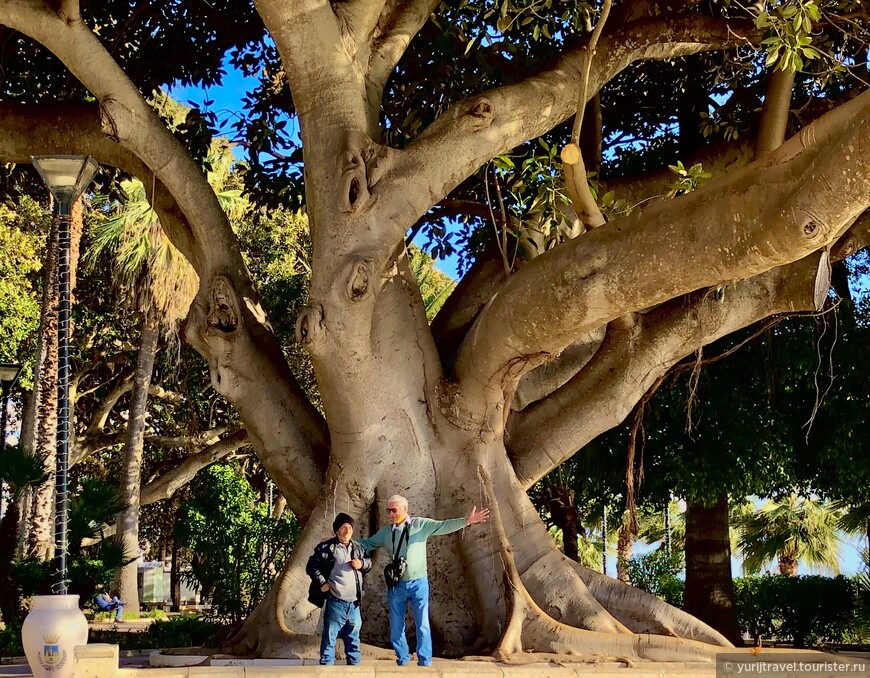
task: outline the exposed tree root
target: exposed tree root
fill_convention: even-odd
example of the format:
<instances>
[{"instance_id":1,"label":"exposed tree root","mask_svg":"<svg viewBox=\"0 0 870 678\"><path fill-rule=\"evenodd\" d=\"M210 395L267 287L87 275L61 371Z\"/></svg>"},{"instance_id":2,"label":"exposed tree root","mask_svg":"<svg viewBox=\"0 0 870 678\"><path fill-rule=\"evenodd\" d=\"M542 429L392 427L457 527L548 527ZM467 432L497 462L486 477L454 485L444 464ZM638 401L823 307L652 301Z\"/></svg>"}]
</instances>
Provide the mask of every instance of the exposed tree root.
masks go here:
<instances>
[{"instance_id":1,"label":"exposed tree root","mask_svg":"<svg viewBox=\"0 0 870 678\"><path fill-rule=\"evenodd\" d=\"M585 583L590 593L617 619L635 633L643 633L668 635L726 647L734 646L719 632L690 615L666 603L654 596L585 567L562 556L563 563L575 571Z\"/></svg>"},{"instance_id":2,"label":"exposed tree root","mask_svg":"<svg viewBox=\"0 0 870 678\"><path fill-rule=\"evenodd\" d=\"M506 535L497 497L490 476L483 467L477 467L490 503L494 533L503 562L508 613L506 626L493 655L502 662L523 661L527 650L549 654L575 656L596 659L621 657L659 661L689 660L712 662L716 656L717 646L692 640L647 634L603 633L578 629L555 620L539 607L522 581L514 559L512 547Z\"/></svg>"}]
</instances>

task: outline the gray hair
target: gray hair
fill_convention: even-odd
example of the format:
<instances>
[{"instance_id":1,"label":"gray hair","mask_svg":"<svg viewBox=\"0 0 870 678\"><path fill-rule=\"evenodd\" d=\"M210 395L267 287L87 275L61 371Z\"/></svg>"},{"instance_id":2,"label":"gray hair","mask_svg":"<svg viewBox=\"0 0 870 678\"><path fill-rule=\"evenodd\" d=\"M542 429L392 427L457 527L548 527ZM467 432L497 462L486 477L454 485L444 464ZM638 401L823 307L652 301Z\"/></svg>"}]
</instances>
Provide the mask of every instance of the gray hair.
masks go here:
<instances>
[{"instance_id":1,"label":"gray hair","mask_svg":"<svg viewBox=\"0 0 870 678\"><path fill-rule=\"evenodd\" d=\"M396 503L402 506L407 510L409 507L408 500L403 496L397 494L390 497L387 501L387 503Z\"/></svg>"}]
</instances>

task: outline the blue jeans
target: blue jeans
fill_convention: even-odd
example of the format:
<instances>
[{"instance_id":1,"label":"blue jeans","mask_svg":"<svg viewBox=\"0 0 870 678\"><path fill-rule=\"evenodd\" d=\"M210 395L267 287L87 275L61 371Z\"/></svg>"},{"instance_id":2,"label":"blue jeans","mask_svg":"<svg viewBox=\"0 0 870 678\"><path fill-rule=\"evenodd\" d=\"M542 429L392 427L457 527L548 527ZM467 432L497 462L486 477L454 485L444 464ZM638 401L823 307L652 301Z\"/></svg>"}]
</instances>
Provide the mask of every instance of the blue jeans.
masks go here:
<instances>
[{"instance_id":1,"label":"blue jeans","mask_svg":"<svg viewBox=\"0 0 870 678\"><path fill-rule=\"evenodd\" d=\"M347 665L359 665L361 658L360 647L360 640L361 618L359 604L352 602L342 601L330 594L327 600L324 612L320 662L321 665L332 665L334 661L336 639L340 637L343 640Z\"/></svg>"},{"instance_id":2,"label":"blue jeans","mask_svg":"<svg viewBox=\"0 0 870 678\"><path fill-rule=\"evenodd\" d=\"M117 607L113 608L116 610L115 621L121 621L123 616L123 606L120 600L117 596L113 596L113 604ZM109 609L112 610L111 606Z\"/></svg>"},{"instance_id":3,"label":"blue jeans","mask_svg":"<svg viewBox=\"0 0 870 678\"><path fill-rule=\"evenodd\" d=\"M405 615L407 604L410 603L416 629L416 649L419 666L430 666L432 662L432 643L429 619L429 585L427 577L406 581L399 581L396 586L388 590L388 599L390 619L390 639L397 656L397 665L407 665L410 660L408 643L405 634Z\"/></svg>"}]
</instances>

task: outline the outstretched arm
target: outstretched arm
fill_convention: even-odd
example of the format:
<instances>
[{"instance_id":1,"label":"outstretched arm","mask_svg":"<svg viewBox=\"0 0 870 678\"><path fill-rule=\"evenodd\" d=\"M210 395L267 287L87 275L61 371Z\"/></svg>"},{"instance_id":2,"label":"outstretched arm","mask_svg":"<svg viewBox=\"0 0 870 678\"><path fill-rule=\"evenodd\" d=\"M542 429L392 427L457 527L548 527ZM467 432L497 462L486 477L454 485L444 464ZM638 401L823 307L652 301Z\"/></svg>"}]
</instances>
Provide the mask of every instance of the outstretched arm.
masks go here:
<instances>
[{"instance_id":1,"label":"outstretched arm","mask_svg":"<svg viewBox=\"0 0 870 678\"><path fill-rule=\"evenodd\" d=\"M358 543L360 544L367 553L377 548L383 547L386 534L386 529L390 526L386 526L386 528L381 528L378 532L367 538L360 539Z\"/></svg>"},{"instance_id":2,"label":"outstretched arm","mask_svg":"<svg viewBox=\"0 0 870 678\"><path fill-rule=\"evenodd\" d=\"M468 526L484 522L489 518L489 509L482 509L478 510L474 505L468 516L463 518L450 519L441 521L428 518L420 518L423 522L423 531L429 536L437 536L449 534L462 529Z\"/></svg>"}]
</instances>

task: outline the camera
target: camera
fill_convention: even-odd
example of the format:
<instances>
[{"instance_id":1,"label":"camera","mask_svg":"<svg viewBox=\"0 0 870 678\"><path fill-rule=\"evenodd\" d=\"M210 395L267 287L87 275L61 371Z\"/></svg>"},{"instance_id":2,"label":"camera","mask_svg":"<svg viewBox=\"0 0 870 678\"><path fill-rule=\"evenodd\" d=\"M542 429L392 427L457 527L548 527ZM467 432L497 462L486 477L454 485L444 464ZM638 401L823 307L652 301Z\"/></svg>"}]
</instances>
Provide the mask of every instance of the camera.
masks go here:
<instances>
[{"instance_id":1,"label":"camera","mask_svg":"<svg viewBox=\"0 0 870 678\"><path fill-rule=\"evenodd\" d=\"M407 563L404 557L388 562L384 569L384 576L386 584L388 588L393 588L405 574L407 569Z\"/></svg>"}]
</instances>

